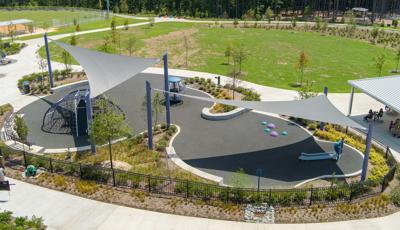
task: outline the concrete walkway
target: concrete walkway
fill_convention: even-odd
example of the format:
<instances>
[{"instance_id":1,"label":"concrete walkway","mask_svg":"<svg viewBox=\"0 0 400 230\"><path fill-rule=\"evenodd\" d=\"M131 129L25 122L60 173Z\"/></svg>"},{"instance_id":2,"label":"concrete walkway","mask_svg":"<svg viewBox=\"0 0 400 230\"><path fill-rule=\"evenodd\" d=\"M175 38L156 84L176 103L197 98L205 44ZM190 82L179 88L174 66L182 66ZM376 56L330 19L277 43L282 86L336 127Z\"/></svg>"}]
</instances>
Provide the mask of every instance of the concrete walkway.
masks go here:
<instances>
[{"instance_id":1,"label":"concrete walkway","mask_svg":"<svg viewBox=\"0 0 400 230\"><path fill-rule=\"evenodd\" d=\"M385 217L372 219L338 222L310 224L279 224L273 225L226 221L182 216L155 212L126 207L95 201L40 187L16 180L10 179L11 185L11 196L9 200L6 192L0 192L0 211L7 210L12 211L17 216L30 216L34 215L43 217L46 225L51 229L82 229L86 230L97 229L116 229L120 230L129 229L164 230L168 229L181 230L212 230L216 229L221 230L264 230L262 229L287 230L297 229L306 230L318 230L322 229L327 230L349 229L354 230L386 230L397 229L400 224L400 213L396 213Z\"/></svg>"}]
</instances>

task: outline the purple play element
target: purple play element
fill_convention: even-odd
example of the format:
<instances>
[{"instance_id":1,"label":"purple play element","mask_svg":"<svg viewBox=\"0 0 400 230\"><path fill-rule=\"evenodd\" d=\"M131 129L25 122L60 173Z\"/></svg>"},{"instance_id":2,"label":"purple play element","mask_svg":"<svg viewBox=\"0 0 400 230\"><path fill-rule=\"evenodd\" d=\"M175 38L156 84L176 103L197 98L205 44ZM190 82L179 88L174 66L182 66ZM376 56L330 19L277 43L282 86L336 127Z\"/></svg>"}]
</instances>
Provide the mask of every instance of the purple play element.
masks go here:
<instances>
[{"instance_id":1,"label":"purple play element","mask_svg":"<svg viewBox=\"0 0 400 230\"><path fill-rule=\"evenodd\" d=\"M268 124L267 127L271 129L275 129L276 127L276 125L272 123Z\"/></svg>"},{"instance_id":2,"label":"purple play element","mask_svg":"<svg viewBox=\"0 0 400 230\"><path fill-rule=\"evenodd\" d=\"M279 136L278 132L274 131L272 131L271 133L270 131L270 136L275 137Z\"/></svg>"}]
</instances>

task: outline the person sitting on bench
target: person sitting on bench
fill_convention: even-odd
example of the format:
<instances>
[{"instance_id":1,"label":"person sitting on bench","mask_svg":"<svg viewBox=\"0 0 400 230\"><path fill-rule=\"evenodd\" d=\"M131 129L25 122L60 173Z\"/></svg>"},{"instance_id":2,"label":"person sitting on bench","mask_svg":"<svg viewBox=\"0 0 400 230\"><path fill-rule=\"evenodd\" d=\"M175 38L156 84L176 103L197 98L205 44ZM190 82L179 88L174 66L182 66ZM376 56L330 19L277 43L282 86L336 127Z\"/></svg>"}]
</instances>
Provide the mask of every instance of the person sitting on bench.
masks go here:
<instances>
[{"instance_id":1,"label":"person sitting on bench","mask_svg":"<svg viewBox=\"0 0 400 230\"><path fill-rule=\"evenodd\" d=\"M374 116L374 121L379 120L382 118L384 113L382 108L381 108L378 113Z\"/></svg>"},{"instance_id":2,"label":"person sitting on bench","mask_svg":"<svg viewBox=\"0 0 400 230\"><path fill-rule=\"evenodd\" d=\"M365 122L366 121L369 119L373 119L374 115L373 111L372 110L371 108L368 113L364 118Z\"/></svg>"}]
</instances>

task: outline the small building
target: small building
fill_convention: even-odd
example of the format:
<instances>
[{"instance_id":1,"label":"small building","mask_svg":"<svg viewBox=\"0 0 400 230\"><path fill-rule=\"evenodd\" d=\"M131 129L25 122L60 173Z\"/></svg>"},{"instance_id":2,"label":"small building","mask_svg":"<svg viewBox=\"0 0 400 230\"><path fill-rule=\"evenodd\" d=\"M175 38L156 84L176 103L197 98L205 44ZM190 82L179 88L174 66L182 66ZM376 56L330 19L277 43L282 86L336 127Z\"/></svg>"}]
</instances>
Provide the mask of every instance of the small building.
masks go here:
<instances>
[{"instance_id":1,"label":"small building","mask_svg":"<svg viewBox=\"0 0 400 230\"><path fill-rule=\"evenodd\" d=\"M11 31L15 33L13 35L25 34L28 33L33 32L34 27L33 26L33 21L28 19L15 19L17 20L4 21L0 21L0 34L3 36L9 36ZM28 28L32 25L32 29Z\"/></svg>"}]
</instances>

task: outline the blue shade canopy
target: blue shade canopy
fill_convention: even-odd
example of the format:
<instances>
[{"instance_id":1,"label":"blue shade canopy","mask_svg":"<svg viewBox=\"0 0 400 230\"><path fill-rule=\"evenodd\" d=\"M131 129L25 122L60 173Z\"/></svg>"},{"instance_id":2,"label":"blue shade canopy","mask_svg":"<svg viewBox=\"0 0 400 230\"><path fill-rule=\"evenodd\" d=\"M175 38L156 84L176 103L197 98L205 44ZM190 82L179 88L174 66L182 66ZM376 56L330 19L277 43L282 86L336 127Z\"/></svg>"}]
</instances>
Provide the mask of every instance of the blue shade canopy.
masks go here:
<instances>
[{"instance_id":1,"label":"blue shade canopy","mask_svg":"<svg viewBox=\"0 0 400 230\"><path fill-rule=\"evenodd\" d=\"M57 41L53 41L54 43L63 48L77 60L84 70L87 76L91 92L90 96L93 98L121 84L149 67L150 67L159 62L159 59L151 58L144 58L110 54L91 50L70 45Z\"/></svg>"},{"instance_id":2,"label":"blue shade canopy","mask_svg":"<svg viewBox=\"0 0 400 230\"><path fill-rule=\"evenodd\" d=\"M349 83L352 86L360 90L364 93L372 97L383 104L388 106L392 109L400 113L400 76L387 76L389 77L371 78L364 79L358 80L350 80Z\"/></svg>"}]
</instances>

